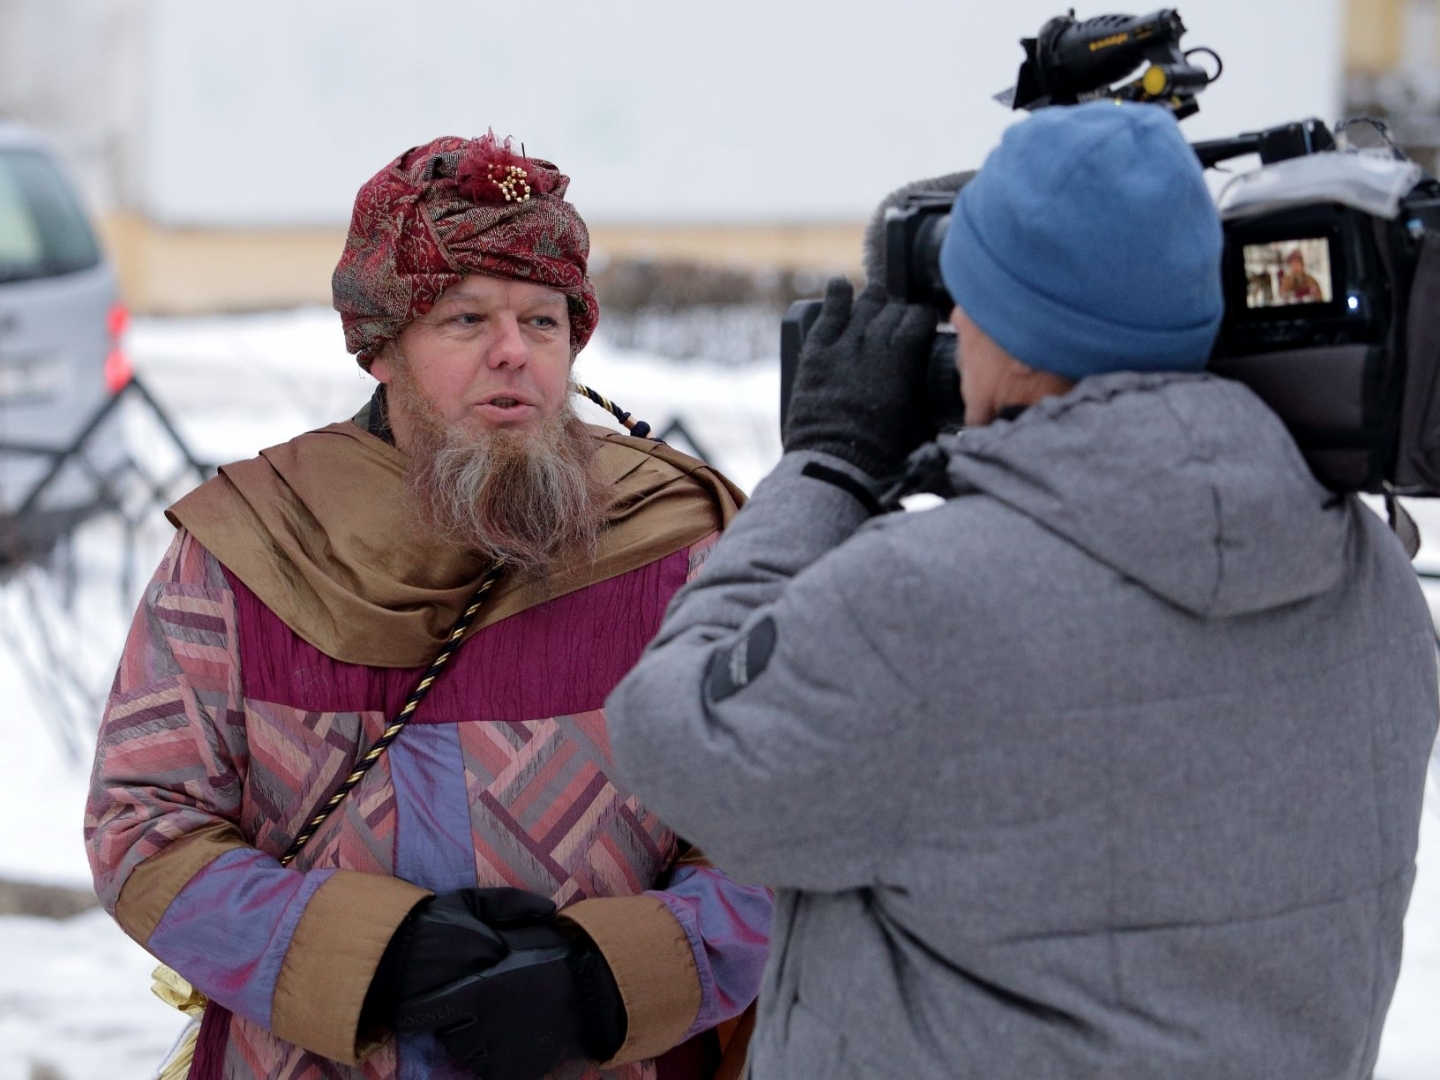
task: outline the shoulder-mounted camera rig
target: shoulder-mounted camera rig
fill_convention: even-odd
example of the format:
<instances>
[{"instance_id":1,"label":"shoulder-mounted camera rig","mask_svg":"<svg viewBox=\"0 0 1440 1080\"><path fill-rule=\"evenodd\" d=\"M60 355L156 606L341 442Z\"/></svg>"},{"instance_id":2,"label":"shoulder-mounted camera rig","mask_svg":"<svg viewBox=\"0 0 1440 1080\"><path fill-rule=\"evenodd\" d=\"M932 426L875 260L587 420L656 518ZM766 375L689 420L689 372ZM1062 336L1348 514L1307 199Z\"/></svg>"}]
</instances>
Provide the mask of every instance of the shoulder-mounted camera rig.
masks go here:
<instances>
[{"instance_id":1,"label":"shoulder-mounted camera rig","mask_svg":"<svg viewBox=\"0 0 1440 1080\"><path fill-rule=\"evenodd\" d=\"M1240 174L1219 202L1226 239L1222 270L1226 309L1208 370L1247 384L1285 421L1318 479L1337 491L1440 496L1440 184L1396 151L1386 157L1343 151L1328 125L1314 118L1192 146L1205 169L1240 156L1258 155L1260 171ZM1183 118L1199 110L1195 99L1224 69L1213 49L1181 49L1185 28L1176 10L1165 9L1148 16L1106 15L1078 22L1072 13L1049 21L1036 37L1021 41L1026 53L1015 87L996 98L1013 108L1030 110L1104 99L1153 103ZM939 273L939 249L948 229L954 192L913 191L886 215L885 285L891 297L935 306L940 325L928 375L931 426L937 431L956 429L963 415L955 366L955 338L944 321L953 305ZM782 327L782 416L805 332L818 312L818 301L793 304ZM1202 52L1214 61L1213 73L1190 62Z\"/></svg>"}]
</instances>

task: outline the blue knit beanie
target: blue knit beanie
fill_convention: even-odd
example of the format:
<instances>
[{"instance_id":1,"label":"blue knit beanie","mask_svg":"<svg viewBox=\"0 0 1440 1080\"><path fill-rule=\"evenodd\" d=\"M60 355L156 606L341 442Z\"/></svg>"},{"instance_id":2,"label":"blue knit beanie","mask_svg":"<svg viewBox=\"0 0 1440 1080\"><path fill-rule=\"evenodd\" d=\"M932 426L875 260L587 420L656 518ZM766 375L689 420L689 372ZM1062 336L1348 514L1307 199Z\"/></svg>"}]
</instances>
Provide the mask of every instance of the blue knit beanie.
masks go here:
<instances>
[{"instance_id":1,"label":"blue knit beanie","mask_svg":"<svg viewBox=\"0 0 1440 1080\"><path fill-rule=\"evenodd\" d=\"M1192 371L1206 365L1224 311L1221 278L1222 231L1197 159L1168 110L1161 106L1096 102L1079 106L1047 108L1011 127L975 178L958 193L940 256L941 274L953 300L976 325L1025 365L1073 379L1111 371Z\"/></svg>"}]
</instances>

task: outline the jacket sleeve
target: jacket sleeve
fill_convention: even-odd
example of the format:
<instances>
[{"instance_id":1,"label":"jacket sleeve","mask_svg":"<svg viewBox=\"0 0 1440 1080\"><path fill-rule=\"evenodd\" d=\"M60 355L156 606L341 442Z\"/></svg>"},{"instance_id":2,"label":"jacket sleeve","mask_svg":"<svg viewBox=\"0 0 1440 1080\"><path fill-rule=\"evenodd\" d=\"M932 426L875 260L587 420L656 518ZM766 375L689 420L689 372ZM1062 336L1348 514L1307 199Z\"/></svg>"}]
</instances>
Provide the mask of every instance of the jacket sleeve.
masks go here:
<instances>
[{"instance_id":1,"label":"jacket sleeve","mask_svg":"<svg viewBox=\"0 0 1440 1080\"><path fill-rule=\"evenodd\" d=\"M716 546L702 574L675 596L657 638L606 703L612 742L620 772L654 811L741 880L815 891L836 891L874 884L903 837L908 795L895 766L923 754L918 725L906 721L923 699L899 672L891 651L913 634L901 605L885 601L897 569L881 526L861 529L869 514L851 492L802 472L812 461L845 472L846 464L824 455L791 454L768 476Z\"/></svg>"},{"instance_id":2,"label":"jacket sleeve","mask_svg":"<svg viewBox=\"0 0 1440 1080\"><path fill-rule=\"evenodd\" d=\"M767 889L739 884L718 869L697 849L691 849L671 868L664 886L635 896L588 899L567 908L562 914L585 930L605 956L620 989L627 1013L627 1040L606 1067L658 1056L689 1038L739 1016L757 997L767 956L773 897ZM687 579L694 581L720 534L714 533L690 547Z\"/></svg>"},{"instance_id":3,"label":"jacket sleeve","mask_svg":"<svg viewBox=\"0 0 1440 1080\"><path fill-rule=\"evenodd\" d=\"M768 890L738 884L701 860L679 864L666 888L631 896L585 899L565 909L561 914L584 930L602 952L620 990L627 1017L626 1041L604 1068L659 1056L696 1034L739 1016L757 996L767 954L772 901Z\"/></svg>"},{"instance_id":4,"label":"jacket sleeve","mask_svg":"<svg viewBox=\"0 0 1440 1080\"><path fill-rule=\"evenodd\" d=\"M84 829L97 895L128 934L219 1004L268 1028L282 1039L351 1065L362 1055L357 1028L366 989L391 934L426 891L395 878L349 871L288 869L250 844L240 825L243 780L248 761L234 598L214 557L182 529L144 595L128 637L100 730Z\"/></svg>"}]
</instances>

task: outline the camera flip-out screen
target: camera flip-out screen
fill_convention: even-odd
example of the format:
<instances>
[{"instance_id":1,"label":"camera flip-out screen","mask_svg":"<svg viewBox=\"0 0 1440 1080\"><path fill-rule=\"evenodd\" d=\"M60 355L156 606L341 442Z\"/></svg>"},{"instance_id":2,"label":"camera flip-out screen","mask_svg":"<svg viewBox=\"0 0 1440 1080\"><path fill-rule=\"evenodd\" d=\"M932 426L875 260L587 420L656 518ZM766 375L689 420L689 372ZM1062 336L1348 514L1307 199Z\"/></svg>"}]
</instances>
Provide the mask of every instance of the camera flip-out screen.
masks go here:
<instances>
[{"instance_id":1,"label":"camera flip-out screen","mask_svg":"<svg viewBox=\"0 0 1440 1080\"><path fill-rule=\"evenodd\" d=\"M1246 308L1251 310L1302 305L1327 305L1332 303L1334 296L1330 239L1325 237L1307 237L1243 245L1243 258L1246 287Z\"/></svg>"}]
</instances>

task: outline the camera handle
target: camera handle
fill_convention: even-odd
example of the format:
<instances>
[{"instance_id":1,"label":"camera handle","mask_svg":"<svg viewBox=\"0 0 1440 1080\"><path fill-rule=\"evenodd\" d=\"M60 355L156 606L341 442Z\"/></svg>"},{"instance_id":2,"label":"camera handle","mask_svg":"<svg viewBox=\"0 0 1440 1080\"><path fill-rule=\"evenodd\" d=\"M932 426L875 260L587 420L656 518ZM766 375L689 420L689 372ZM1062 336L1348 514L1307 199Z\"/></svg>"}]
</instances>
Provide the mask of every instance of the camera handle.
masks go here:
<instances>
[{"instance_id":1,"label":"camera handle","mask_svg":"<svg viewBox=\"0 0 1440 1080\"><path fill-rule=\"evenodd\" d=\"M1208 169L1224 161L1249 154L1258 154L1263 165L1335 149L1336 141L1330 129L1323 121L1313 118L1228 138L1191 144L1203 167Z\"/></svg>"}]
</instances>

